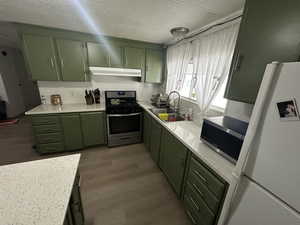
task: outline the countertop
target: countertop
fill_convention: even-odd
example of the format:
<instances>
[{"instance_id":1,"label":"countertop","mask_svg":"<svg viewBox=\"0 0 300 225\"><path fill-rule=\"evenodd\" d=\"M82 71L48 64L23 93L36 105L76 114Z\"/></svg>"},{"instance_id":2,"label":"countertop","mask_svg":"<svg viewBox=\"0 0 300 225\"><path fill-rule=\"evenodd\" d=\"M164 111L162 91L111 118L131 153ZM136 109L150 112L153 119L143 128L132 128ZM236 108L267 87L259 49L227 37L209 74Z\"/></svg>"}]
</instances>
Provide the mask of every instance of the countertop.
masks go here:
<instances>
[{"instance_id":1,"label":"countertop","mask_svg":"<svg viewBox=\"0 0 300 225\"><path fill-rule=\"evenodd\" d=\"M168 130L175 136L189 149L198 157L228 182L231 182L233 178L233 174L235 167L235 165L214 151L208 146L200 140L201 126L196 125L194 122L190 121L167 122L163 122L152 113L149 109L154 107L146 102L138 102L143 109L145 110L163 126ZM105 111L105 104L101 103L103 104L98 105L74 104L65 104L61 106L45 105L40 105L31 110L25 113L27 115L57 113L81 112L96 111Z\"/></svg>"},{"instance_id":2,"label":"countertop","mask_svg":"<svg viewBox=\"0 0 300 225\"><path fill-rule=\"evenodd\" d=\"M0 224L7 225L63 225L64 220L72 190L80 158L80 153L72 155L47 159L14 164L3 166L0 167L0 178L1 182L0 189Z\"/></svg>"},{"instance_id":3,"label":"countertop","mask_svg":"<svg viewBox=\"0 0 300 225\"><path fill-rule=\"evenodd\" d=\"M84 103L79 103L75 104L70 104L56 105L56 106L49 104L42 104L36 107L31 110L26 112L25 115L32 115L43 114L62 113L82 112L105 111L105 104L101 103L102 104L98 104L88 105Z\"/></svg>"},{"instance_id":4,"label":"countertop","mask_svg":"<svg viewBox=\"0 0 300 225\"><path fill-rule=\"evenodd\" d=\"M164 127L168 130L176 137L190 150L205 163L218 174L225 179L229 183L233 182L234 179L233 174L235 167L235 165L214 151L208 146L200 140L201 126L197 126L194 122L190 121L166 122L162 121L148 109L153 108L150 104L142 102L138 102L141 106L145 110L154 118Z\"/></svg>"}]
</instances>

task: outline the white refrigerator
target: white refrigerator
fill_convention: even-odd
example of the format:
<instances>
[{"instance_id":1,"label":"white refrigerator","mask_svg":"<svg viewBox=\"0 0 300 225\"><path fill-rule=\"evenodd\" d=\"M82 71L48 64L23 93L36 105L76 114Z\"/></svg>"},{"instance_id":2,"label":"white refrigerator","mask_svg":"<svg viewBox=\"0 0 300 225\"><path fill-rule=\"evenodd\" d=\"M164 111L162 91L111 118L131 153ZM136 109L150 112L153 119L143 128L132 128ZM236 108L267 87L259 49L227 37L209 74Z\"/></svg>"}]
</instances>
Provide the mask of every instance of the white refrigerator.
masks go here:
<instances>
[{"instance_id":1,"label":"white refrigerator","mask_svg":"<svg viewBox=\"0 0 300 225\"><path fill-rule=\"evenodd\" d=\"M272 63L267 66L254 108L245 139L241 154L243 162L237 165L241 171L241 181L232 204L228 221L228 225L300 225L300 126L299 113L297 110L297 103L300 108L300 62L293 63Z\"/></svg>"}]
</instances>

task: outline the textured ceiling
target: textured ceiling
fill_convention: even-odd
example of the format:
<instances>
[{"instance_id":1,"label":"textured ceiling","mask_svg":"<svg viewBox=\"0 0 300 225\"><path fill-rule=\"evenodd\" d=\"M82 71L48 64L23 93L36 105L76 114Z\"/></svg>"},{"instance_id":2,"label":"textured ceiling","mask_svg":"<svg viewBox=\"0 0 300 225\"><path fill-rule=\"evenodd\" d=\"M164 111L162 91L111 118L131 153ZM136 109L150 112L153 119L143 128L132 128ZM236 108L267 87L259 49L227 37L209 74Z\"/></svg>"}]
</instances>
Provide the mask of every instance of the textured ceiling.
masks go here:
<instances>
[{"instance_id":1,"label":"textured ceiling","mask_svg":"<svg viewBox=\"0 0 300 225\"><path fill-rule=\"evenodd\" d=\"M8 21L25 23L60 28L77 31L95 33L96 29L102 33L107 35L152 42L163 43L171 39L170 29L177 26L185 26L193 30L230 14L242 8L245 0L0 0L0 21ZM82 6L91 20L79 9L78 5ZM92 20L95 24L97 28L88 25Z\"/></svg>"}]
</instances>

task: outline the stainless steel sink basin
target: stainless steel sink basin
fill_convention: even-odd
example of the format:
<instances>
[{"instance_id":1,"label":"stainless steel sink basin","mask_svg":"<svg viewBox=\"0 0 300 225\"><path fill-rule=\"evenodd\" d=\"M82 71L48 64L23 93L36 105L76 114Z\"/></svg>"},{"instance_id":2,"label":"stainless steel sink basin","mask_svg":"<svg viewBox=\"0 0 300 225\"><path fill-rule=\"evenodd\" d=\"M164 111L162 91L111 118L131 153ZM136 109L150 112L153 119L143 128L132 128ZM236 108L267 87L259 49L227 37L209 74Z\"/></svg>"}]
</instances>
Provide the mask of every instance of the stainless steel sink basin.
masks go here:
<instances>
[{"instance_id":1,"label":"stainless steel sink basin","mask_svg":"<svg viewBox=\"0 0 300 225\"><path fill-rule=\"evenodd\" d=\"M180 114L174 111L174 110L167 108L153 108L149 109L149 110L160 119L159 114L162 113L168 113L169 115L169 119L167 121L163 120L163 121L168 122L173 122L186 120L181 116L179 115Z\"/></svg>"}]
</instances>

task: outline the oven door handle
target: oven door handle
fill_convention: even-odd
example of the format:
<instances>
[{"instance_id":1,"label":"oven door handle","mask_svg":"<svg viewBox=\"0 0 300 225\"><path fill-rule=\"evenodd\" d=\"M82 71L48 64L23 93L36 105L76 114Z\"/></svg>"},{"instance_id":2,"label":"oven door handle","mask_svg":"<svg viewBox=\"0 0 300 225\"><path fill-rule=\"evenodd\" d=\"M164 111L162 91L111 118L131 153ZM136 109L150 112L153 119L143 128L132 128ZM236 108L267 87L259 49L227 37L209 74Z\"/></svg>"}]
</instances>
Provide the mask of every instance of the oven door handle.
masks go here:
<instances>
[{"instance_id":1,"label":"oven door handle","mask_svg":"<svg viewBox=\"0 0 300 225\"><path fill-rule=\"evenodd\" d=\"M131 113L129 114L107 114L108 117L123 117L130 116L141 115L141 113Z\"/></svg>"}]
</instances>

